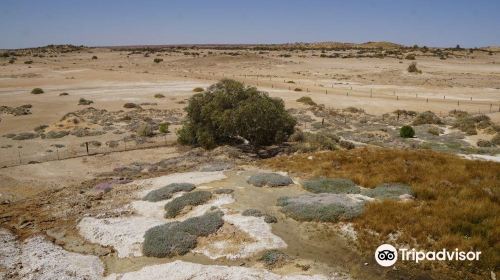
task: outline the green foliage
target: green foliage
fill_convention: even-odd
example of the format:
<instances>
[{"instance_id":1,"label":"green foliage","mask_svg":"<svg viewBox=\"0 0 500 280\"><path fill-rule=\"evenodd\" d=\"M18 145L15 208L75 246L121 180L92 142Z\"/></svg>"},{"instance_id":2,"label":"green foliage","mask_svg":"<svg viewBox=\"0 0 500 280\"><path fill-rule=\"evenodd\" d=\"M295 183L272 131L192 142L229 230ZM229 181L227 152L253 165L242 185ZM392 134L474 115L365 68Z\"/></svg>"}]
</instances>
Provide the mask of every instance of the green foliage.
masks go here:
<instances>
[{"instance_id":1,"label":"green foliage","mask_svg":"<svg viewBox=\"0 0 500 280\"><path fill-rule=\"evenodd\" d=\"M33 90L32 88L31 94L43 94L44 92L44 90L40 88L34 88Z\"/></svg>"},{"instance_id":2,"label":"green foliage","mask_svg":"<svg viewBox=\"0 0 500 280\"><path fill-rule=\"evenodd\" d=\"M195 192L187 193L180 197L176 198L170 202L165 205L166 214L165 215L166 218L173 218L177 216L186 206L195 206L203 204L208 201L212 198L212 194L207 191L197 191Z\"/></svg>"},{"instance_id":3,"label":"green foliage","mask_svg":"<svg viewBox=\"0 0 500 280\"><path fill-rule=\"evenodd\" d=\"M410 126L406 125L400 128L400 137L406 138L410 138L414 137L415 133L414 129Z\"/></svg>"},{"instance_id":4,"label":"green foliage","mask_svg":"<svg viewBox=\"0 0 500 280\"><path fill-rule=\"evenodd\" d=\"M197 238L203 236L207 236L210 234L214 233L222 226L224 222L222 218L223 214L221 211L213 211L198 217L190 218L182 222L173 222L151 228L144 234L143 252L145 256L154 257L170 257L178 255L184 255L197 246Z\"/></svg>"},{"instance_id":5,"label":"green foliage","mask_svg":"<svg viewBox=\"0 0 500 280\"><path fill-rule=\"evenodd\" d=\"M360 189L354 182L349 179L341 178L318 178L309 180L303 182L303 187L308 191L314 193L344 193L355 194L360 193Z\"/></svg>"},{"instance_id":6,"label":"green foliage","mask_svg":"<svg viewBox=\"0 0 500 280\"><path fill-rule=\"evenodd\" d=\"M143 200L153 202L164 200L171 198L174 193L183 191L185 192L189 192L195 189L195 185L188 183L173 183L158 189L154 190L148 193L143 199Z\"/></svg>"},{"instance_id":7,"label":"green foliage","mask_svg":"<svg viewBox=\"0 0 500 280\"><path fill-rule=\"evenodd\" d=\"M313 106L318 105L310 98L312 97L304 96L300 98L295 101L300 102L310 106Z\"/></svg>"},{"instance_id":8,"label":"green foliage","mask_svg":"<svg viewBox=\"0 0 500 280\"><path fill-rule=\"evenodd\" d=\"M218 145L231 144L241 140L241 138L248 140L253 145L268 145L284 142L293 131L296 121L285 111L283 100L271 98L265 93L259 91L253 87L246 87L242 83L232 80L226 79L209 87L205 92L196 94L189 99L189 104L185 109L187 113L187 120L178 132L178 139L180 143L190 145L198 145L207 148L213 148Z\"/></svg>"}]
</instances>

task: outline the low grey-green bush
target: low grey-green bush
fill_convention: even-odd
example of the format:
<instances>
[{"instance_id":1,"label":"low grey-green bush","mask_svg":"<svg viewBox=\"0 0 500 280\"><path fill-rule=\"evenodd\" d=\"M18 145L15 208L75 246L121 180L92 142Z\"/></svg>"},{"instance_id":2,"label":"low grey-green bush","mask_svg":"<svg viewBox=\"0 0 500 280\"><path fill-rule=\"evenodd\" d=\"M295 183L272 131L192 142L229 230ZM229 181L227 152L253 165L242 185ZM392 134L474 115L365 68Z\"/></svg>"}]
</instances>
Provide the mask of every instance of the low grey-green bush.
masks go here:
<instances>
[{"instance_id":1,"label":"low grey-green bush","mask_svg":"<svg viewBox=\"0 0 500 280\"><path fill-rule=\"evenodd\" d=\"M210 200L212 196L211 192L205 191L197 191L193 192L187 193L180 197L178 197L173 200L165 205L166 214L165 215L166 218L173 218L177 216L186 206L195 206L203 204Z\"/></svg>"},{"instance_id":2,"label":"low grey-green bush","mask_svg":"<svg viewBox=\"0 0 500 280\"><path fill-rule=\"evenodd\" d=\"M158 189L154 190L148 193L143 199L143 200L153 202L169 199L171 198L174 193L183 191L184 192L189 192L195 189L195 185L188 183L173 183Z\"/></svg>"},{"instance_id":3,"label":"low grey-green bush","mask_svg":"<svg viewBox=\"0 0 500 280\"><path fill-rule=\"evenodd\" d=\"M146 123L143 123L138 127L136 131L137 135L144 137L150 137L154 135L153 128L150 124Z\"/></svg>"},{"instance_id":4,"label":"low grey-green bush","mask_svg":"<svg viewBox=\"0 0 500 280\"><path fill-rule=\"evenodd\" d=\"M206 91L193 95L189 100L189 104L185 109L187 113L186 121L183 126L178 132L178 141L182 144L202 146L206 148L213 148L219 145L238 143L245 139L252 145L256 146L276 144L287 140L293 132L296 121L285 109L283 100L269 97L267 93L261 92L253 87L248 87L239 82L226 79L209 87Z\"/></svg>"},{"instance_id":5,"label":"low grey-green bush","mask_svg":"<svg viewBox=\"0 0 500 280\"><path fill-rule=\"evenodd\" d=\"M310 106L313 106L318 105L310 98L312 97L304 96L296 100L298 102L303 103Z\"/></svg>"},{"instance_id":6,"label":"low grey-green bush","mask_svg":"<svg viewBox=\"0 0 500 280\"><path fill-rule=\"evenodd\" d=\"M355 194L360 193L360 188L352 180L343 178L314 178L316 179L307 180L303 182L303 187L308 191L314 193L344 193Z\"/></svg>"},{"instance_id":7,"label":"low grey-green bush","mask_svg":"<svg viewBox=\"0 0 500 280\"><path fill-rule=\"evenodd\" d=\"M282 175L275 173L259 173L251 176L246 182L257 187L269 186L270 187L286 186L294 183L293 182L293 181L290 177Z\"/></svg>"},{"instance_id":8,"label":"low grey-green bush","mask_svg":"<svg viewBox=\"0 0 500 280\"><path fill-rule=\"evenodd\" d=\"M265 213L264 213L258 209L250 208L251 209L247 209L242 212L242 215L245 216L261 217L265 215Z\"/></svg>"},{"instance_id":9,"label":"low grey-green bush","mask_svg":"<svg viewBox=\"0 0 500 280\"><path fill-rule=\"evenodd\" d=\"M364 189L361 194L371 197L381 199L398 199L402 195L409 195L413 196L415 194L409 185L398 183L385 183L380 185L379 185L372 189Z\"/></svg>"},{"instance_id":10,"label":"low grey-green bush","mask_svg":"<svg viewBox=\"0 0 500 280\"><path fill-rule=\"evenodd\" d=\"M196 247L198 237L205 236L214 233L222 226L224 222L222 218L223 214L221 211L213 211L198 217L190 218L182 222L173 222L151 228L144 234L143 255L151 257L170 257L178 255L183 255L187 253L192 249Z\"/></svg>"},{"instance_id":11,"label":"low grey-green bush","mask_svg":"<svg viewBox=\"0 0 500 280\"><path fill-rule=\"evenodd\" d=\"M278 205L282 206L281 210L286 216L294 219L300 221L336 222L342 220L348 220L358 216L361 214L364 208L364 202L351 203L345 194L323 194L316 194L311 197L304 196L295 198L284 197L278 198Z\"/></svg>"},{"instance_id":12,"label":"low grey-green bush","mask_svg":"<svg viewBox=\"0 0 500 280\"><path fill-rule=\"evenodd\" d=\"M84 98L80 98L78 104L79 105L89 105L95 102L91 101L93 100L88 100Z\"/></svg>"}]
</instances>

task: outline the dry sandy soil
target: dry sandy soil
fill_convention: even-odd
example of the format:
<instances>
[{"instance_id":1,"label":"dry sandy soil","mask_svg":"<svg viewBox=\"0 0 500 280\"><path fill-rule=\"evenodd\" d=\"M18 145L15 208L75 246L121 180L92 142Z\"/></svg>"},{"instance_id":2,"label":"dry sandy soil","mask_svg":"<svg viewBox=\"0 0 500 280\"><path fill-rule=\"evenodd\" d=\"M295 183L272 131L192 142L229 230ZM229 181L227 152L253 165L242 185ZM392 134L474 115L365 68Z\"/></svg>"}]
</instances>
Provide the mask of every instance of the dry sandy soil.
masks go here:
<instances>
[{"instance_id":1,"label":"dry sandy soil","mask_svg":"<svg viewBox=\"0 0 500 280\"><path fill-rule=\"evenodd\" d=\"M20 237L19 242L7 232L0 232L3 240L20 256L29 255L23 270L7 275L13 279L36 276L39 259L29 253L29 248L38 247L51 252L52 258L65 257L69 254L91 254L101 257L85 259L83 255L71 256L96 267L91 273L79 266L72 270L93 279L145 279L149 276L181 269L199 271L193 275L178 275L176 279L205 276L228 278L249 275L279 280L282 275L295 274L289 279L345 279L349 277L364 279L380 279L378 268L366 264L349 245L349 239L332 237L331 247L323 248L312 239L319 237L326 240L329 235L322 235L327 225L306 226L280 217L280 222L272 227L271 235L284 240L288 245L287 253L301 256L282 267L269 271L264 269L254 256L240 260L214 260L191 253L181 261L162 265L169 260L159 260L138 256L122 259L109 244L91 245L76 230L78 220L86 216L98 216L99 211L111 217L134 199L133 195L112 191L105 200L109 204L94 201L93 186L106 178L152 178L178 171L193 170L214 157L205 154L185 156L186 149L175 145L175 132L181 123L185 104L197 86L204 88L222 78L231 78L245 82L284 100L287 108L307 111L309 107L296 101L299 97L309 96L317 103L336 109L354 107L364 109L363 115L355 115L356 120L367 118L376 123L382 115L400 109L422 112L429 110L444 118L453 109L488 115L494 124L500 124L500 53L474 52L458 51L444 60L428 55L416 56L421 74L409 73L406 69L413 60L399 59L391 57L333 58L320 57L322 51L310 50L301 52L238 50L239 55L232 55L233 50L195 49L199 56L187 55L182 52L154 52L145 57L146 52L100 48L92 48L41 57L21 56L11 65L6 58L0 58L0 106L16 107L31 103L31 114L21 115L2 113L0 119L0 201L6 209L28 209L26 215L31 217L38 207L44 207L42 218L0 216L0 223L8 224ZM230 204L225 211L235 215L248 207L265 207L284 193L302 194L303 190L296 186L282 191L245 192L236 188L236 203ZM169 133L158 135L144 142L132 137L140 124L120 121L128 114L133 118L151 118L157 123L170 122ZM31 132L40 125L47 125L44 132L83 128L108 132L84 137L70 135L50 139L37 136L33 139L17 140L5 135ZM46 217L55 210L34 202L39 194L57 208L77 206L78 212L63 215L68 225L62 225ZM244 185L246 175L233 170L224 181L207 184L206 189ZM181 165L177 160L172 168L148 169L147 164L180 157L184 157ZM475 149L477 139L491 139L494 135L479 131L478 135L461 137ZM56 198L85 195L89 205L80 205L77 200L67 204L56 202ZM54 233L50 236L56 245L32 234L49 232L51 227L61 230L66 238ZM134 164L143 166L142 171L129 176L120 169ZM15 270L12 259L0 264L0 277L5 269ZM64 121L66 114L80 111L78 121ZM143 111L122 107L126 103L142 104ZM84 142L99 141L87 154ZM141 190L141 184L126 185L125 190ZM348 132L361 125L354 121L343 137L351 137ZM107 114L110 124L92 117ZM251 161L247 159L232 161L236 166L247 164ZM80 97L94 102L89 105L78 105ZM29 94L33 88L43 88L44 94ZM322 119L310 112L305 112L317 121ZM255 202L254 196L265 197L261 202ZM232 269L216 266L212 264L229 265ZM57 277L62 274L48 274L43 277ZM488 159L499 160L493 152ZM342 266L342 262L352 262L347 268ZM153 58L162 58L162 62L154 63ZM297 232L290 233L288 228L298 228ZM165 98L154 98L155 94L163 94ZM91 107L103 111L84 111ZM235 167L246 172L254 169ZM277 213L275 208L268 208L270 212ZM348 138L358 145L356 138ZM380 137L389 137L387 131ZM38 222L43 225L33 227Z\"/></svg>"}]
</instances>

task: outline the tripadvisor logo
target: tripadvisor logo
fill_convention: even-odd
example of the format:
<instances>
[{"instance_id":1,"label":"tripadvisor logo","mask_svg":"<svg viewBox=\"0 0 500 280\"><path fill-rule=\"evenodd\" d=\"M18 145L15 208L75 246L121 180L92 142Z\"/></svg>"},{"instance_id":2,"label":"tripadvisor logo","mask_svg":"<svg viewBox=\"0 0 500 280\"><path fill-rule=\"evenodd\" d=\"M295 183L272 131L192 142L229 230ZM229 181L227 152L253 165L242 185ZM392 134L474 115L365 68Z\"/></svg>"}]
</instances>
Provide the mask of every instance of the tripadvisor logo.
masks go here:
<instances>
[{"instance_id":1,"label":"tripadvisor logo","mask_svg":"<svg viewBox=\"0 0 500 280\"><path fill-rule=\"evenodd\" d=\"M387 267L394 265L398 259L402 261L411 261L418 263L423 260L434 261L478 261L482 251L459 251L458 249L452 250L443 249L439 251L418 251L415 249L411 249L401 248L398 250L393 246L389 244L383 244L378 247L375 252L375 259L378 264L382 266Z\"/></svg>"}]
</instances>

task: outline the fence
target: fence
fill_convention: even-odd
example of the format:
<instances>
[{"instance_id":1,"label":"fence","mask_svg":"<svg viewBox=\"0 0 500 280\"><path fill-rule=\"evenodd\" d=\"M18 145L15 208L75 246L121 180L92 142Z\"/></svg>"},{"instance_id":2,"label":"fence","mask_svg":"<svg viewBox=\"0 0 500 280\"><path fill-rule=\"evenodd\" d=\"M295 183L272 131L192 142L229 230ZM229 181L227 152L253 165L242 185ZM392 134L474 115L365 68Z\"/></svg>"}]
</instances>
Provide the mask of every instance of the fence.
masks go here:
<instances>
[{"instance_id":1,"label":"fence","mask_svg":"<svg viewBox=\"0 0 500 280\"><path fill-rule=\"evenodd\" d=\"M170 139L163 135L137 139L141 141L129 140L112 140L97 146L95 141L87 141L83 138L77 143L65 145L52 144L48 147L40 147L39 145L31 143L23 145L24 141L17 141L21 146L0 150L2 155L0 159L0 167L9 167L37 163L75 158L95 155L129 151L135 150L155 148L169 146L175 143L176 139ZM43 149L46 151L39 151Z\"/></svg>"}]
</instances>

